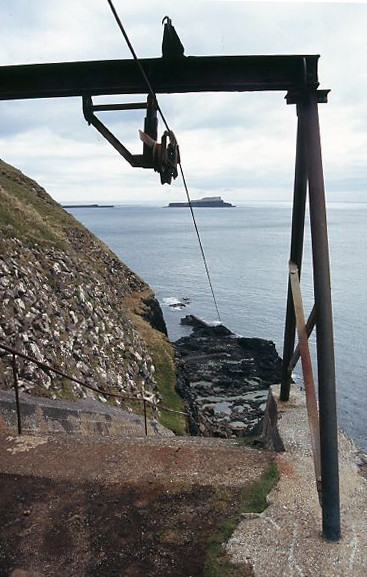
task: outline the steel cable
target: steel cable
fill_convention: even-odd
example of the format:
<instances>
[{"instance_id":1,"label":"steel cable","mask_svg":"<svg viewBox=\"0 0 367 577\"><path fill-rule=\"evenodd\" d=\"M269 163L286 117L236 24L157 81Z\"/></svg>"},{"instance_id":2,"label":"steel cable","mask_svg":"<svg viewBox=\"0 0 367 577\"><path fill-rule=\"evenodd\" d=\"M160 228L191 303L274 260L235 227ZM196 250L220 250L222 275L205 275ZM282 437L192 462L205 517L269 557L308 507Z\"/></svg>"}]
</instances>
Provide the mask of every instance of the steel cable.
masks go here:
<instances>
[{"instance_id":1,"label":"steel cable","mask_svg":"<svg viewBox=\"0 0 367 577\"><path fill-rule=\"evenodd\" d=\"M172 132L158 102L156 94L152 87L150 82L138 57L124 27L112 1L113 0L107 0L113 15L133 57L137 64L150 94L154 99L158 112L168 132ZM181 161L178 164L182 179L194 227L196 233L205 270L216 311L218 319L221 323L221 318L212 282L206 257L199 230L197 224L191 200Z\"/></svg>"}]
</instances>

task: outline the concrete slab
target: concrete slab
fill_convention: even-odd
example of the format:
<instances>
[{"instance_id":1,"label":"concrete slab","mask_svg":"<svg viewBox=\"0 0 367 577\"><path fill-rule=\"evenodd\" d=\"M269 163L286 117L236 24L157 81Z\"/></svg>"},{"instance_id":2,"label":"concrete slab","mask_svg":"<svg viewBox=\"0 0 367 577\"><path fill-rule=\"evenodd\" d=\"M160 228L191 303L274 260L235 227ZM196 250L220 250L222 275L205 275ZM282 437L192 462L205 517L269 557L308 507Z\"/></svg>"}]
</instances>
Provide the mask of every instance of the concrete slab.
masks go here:
<instances>
[{"instance_id":1,"label":"concrete slab","mask_svg":"<svg viewBox=\"0 0 367 577\"><path fill-rule=\"evenodd\" d=\"M273 387L273 394L277 401L279 417L278 427L286 452L278 454L277 460L281 477L277 487L269 494L269 506L262 514L245 516L227 545L227 550L233 562L246 563L252 567L256 577L362 577L367 576L367 480L360 474L361 454L356 446L343 434L339 434L339 453L342 537L338 543L325 542L321 534L321 510L316 489L305 403L305 394L293 386L289 403L283 404L278 401L279 387Z\"/></svg>"},{"instance_id":2,"label":"concrete slab","mask_svg":"<svg viewBox=\"0 0 367 577\"><path fill-rule=\"evenodd\" d=\"M83 399L76 401L63 401L31 396L26 394L20 394L20 404L22 428L24 433L74 433L84 435L119 436L145 436L145 425L143 417L114 406L102 403L90 398ZM0 391L0 424L11 434L15 434L17 430L17 419L14 392L10 391ZM148 436L174 436L173 432L161 426L155 419L147 419Z\"/></svg>"}]
</instances>

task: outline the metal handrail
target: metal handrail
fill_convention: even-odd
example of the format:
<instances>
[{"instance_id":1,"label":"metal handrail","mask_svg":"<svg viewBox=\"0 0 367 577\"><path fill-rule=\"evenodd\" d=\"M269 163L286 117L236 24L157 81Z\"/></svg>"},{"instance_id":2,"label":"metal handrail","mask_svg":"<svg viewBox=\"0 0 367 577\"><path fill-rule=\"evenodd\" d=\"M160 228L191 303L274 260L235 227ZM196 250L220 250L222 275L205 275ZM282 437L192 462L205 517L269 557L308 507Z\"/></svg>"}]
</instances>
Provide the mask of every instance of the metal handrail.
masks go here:
<instances>
[{"instance_id":1,"label":"metal handrail","mask_svg":"<svg viewBox=\"0 0 367 577\"><path fill-rule=\"evenodd\" d=\"M69 375L61 370L48 364L43 362L1 342L0 343L0 349L1 349L12 355L12 366L14 385L17 412L18 434L22 433L21 417L19 395L19 389L16 362L16 358L17 356L35 364L45 372L52 372L60 376L78 384L83 387L103 395L123 400L137 401L143 403L144 415L145 435L148 436L147 421L147 404L156 407L156 404L148 399L141 397L129 396L100 389L89 384L73 376ZM178 414L189 416L186 412L179 411L160 405L159 409Z\"/></svg>"}]
</instances>

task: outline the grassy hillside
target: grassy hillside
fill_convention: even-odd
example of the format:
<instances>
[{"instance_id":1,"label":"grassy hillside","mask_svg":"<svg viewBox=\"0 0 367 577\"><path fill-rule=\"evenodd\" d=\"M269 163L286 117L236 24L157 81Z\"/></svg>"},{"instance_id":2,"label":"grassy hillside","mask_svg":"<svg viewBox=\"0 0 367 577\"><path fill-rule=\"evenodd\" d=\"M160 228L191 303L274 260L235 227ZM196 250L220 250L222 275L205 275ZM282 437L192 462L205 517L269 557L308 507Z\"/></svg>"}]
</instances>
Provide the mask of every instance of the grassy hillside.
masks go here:
<instances>
[{"instance_id":1,"label":"grassy hillside","mask_svg":"<svg viewBox=\"0 0 367 577\"><path fill-rule=\"evenodd\" d=\"M15 237L27 243L51 243L59 247L66 248L68 244L68 235L74 227L80 227L57 203L53 201L46 191L35 182L24 175L19 170L0 160L0 227L2 235L9 237Z\"/></svg>"},{"instance_id":2,"label":"grassy hillside","mask_svg":"<svg viewBox=\"0 0 367 577\"><path fill-rule=\"evenodd\" d=\"M73 367L91 378L102 379L102 386L107 390L113 380L118 380L121 390L130 391L136 386L136 391L154 381L164 404L177 410L182 410L182 404L175 391L175 374L173 350L165 335L153 328L145 319L149 301L155 297L148 285L122 263L109 249L52 199L40 185L7 163L0 161L0 232L2 273L10 278L3 285L0 325L0 336L11 344L19 346L29 352L29 341L34 340L44 358L56 359L65 367ZM183 433L185 424L182 416L162 411L161 422L178 433ZM34 390L31 384L26 392L53 396L53 383ZM58 397L71 392L66 385ZM88 340L83 347L82 339ZM104 358L102 365L98 357Z\"/></svg>"}]
</instances>

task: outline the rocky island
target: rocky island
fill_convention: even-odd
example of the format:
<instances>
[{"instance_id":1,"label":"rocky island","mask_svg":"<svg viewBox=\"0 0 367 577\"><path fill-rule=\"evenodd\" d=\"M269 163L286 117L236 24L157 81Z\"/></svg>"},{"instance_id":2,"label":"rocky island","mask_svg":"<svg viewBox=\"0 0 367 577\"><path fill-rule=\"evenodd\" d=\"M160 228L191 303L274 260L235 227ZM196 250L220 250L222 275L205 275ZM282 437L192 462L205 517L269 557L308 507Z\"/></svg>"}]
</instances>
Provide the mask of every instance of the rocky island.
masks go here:
<instances>
[{"instance_id":1,"label":"rocky island","mask_svg":"<svg viewBox=\"0 0 367 577\"><path fill-rule=\"evenodd\" d=\"M102 204L104 205L96 204L64 204L61 206L65 209L85 208L114 208L114 205L110 204Z\"/></svg>"},{"instance_id":2,"label":"rocky island","mask_svg":"<svg viewBox=\"0 0 367 577\"><path fill-rule=\"evenodd\" d=\"M214 196L212 197L204 197L200 199L196 199L191 201L191 206L196 208L200 207L204 208L205 207L222 208L235 207L230 203L224 202L220 196ZM168 205L169 208L186 207L190 206L188 202L173 202Z\"/></svg>"}]
</instances>

